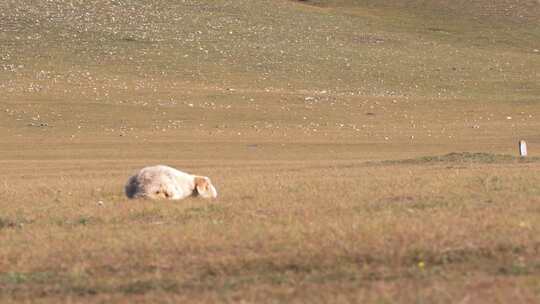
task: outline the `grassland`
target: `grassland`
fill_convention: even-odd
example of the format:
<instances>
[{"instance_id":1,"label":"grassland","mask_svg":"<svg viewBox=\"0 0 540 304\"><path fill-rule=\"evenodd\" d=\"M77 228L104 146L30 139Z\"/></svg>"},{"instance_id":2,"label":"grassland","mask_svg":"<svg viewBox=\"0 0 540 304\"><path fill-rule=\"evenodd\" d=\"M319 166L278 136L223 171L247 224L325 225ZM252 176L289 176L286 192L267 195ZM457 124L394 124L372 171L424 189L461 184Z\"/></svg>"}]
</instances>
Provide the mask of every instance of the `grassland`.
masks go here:
<instances>
[{"instance_id":1,"label":"grassland","mask_svg":"<svg viewBox=\"0 0 540 304\"><path fill-rule=\"evenodd\" d=\"M538 303L540 299L540 28L539 1L366 1L362 0L298 1L130 1L7 1L0 2L0 303L216 303ZM214 202L192 199L181 201L128 201L123 194L124 181L138 168L159 162L211 177L221 196ZM525 160L516 157L518 139L527 139L531 156Z\"/></svg>"}]
</instances>

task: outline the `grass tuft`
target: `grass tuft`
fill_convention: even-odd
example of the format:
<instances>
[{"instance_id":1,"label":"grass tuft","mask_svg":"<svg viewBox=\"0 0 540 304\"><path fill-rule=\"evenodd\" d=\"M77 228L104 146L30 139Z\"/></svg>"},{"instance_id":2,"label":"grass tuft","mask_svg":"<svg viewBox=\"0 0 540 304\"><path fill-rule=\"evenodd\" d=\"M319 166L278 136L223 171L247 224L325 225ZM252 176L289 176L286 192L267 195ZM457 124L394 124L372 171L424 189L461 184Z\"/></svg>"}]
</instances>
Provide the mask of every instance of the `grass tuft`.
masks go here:
<instances>
[{"instance_id":1,"label":"grass tuft","mask_svg":"<svg viewBox=\"0 0 540 304\"><path fill-rule=\"evenodd\" d=\"M0 217L0 230L4 229L13 228L21 228L26 224L30 222L30 221L24 219L16 218L18 219L13 219L4 217Z\"/></svg>"}]
</instances>

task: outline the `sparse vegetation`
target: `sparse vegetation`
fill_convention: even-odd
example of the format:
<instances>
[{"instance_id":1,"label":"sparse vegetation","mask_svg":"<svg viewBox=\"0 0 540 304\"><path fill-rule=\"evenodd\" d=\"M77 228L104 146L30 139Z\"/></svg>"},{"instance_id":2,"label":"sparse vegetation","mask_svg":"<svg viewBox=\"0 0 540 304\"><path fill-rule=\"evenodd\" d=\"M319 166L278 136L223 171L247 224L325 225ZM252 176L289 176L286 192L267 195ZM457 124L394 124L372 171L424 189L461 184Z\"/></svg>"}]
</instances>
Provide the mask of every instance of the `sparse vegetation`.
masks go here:
<instances>
[{"instance_id":1,"label":"sparse vegetation","mask_svg":"<svg viewBox=\"0 0 540 304\"><path fill-rule=\"evenodd\" d=\"M0 283L0 303L140 303L352 303L537 303L540 299L540 161L540 99L539 2L531 0L463 1L248 0L184 1L54 1L14 0L0 2ZM161 163L210 176L221 195L216 202L127 200L122 189L127 178L141 167ZM530 158L517 158L517 140L528 140Z\"/></svg>"},{"instance_id":2,"label":"sparse vegetation","mask_svg":"<svg viewBox=\"0 0 540 304\"><path fill-rule=\"evenodd\" d=\"M522 163L540 162L540 158L536 157L522 157L510 155L500 155L489 153L482 153L460 152L462 153L453 152L448 154L440 156L425 156L413 159L399 160L383 161L382 164L425 164L448 163L484 164L490 164L513 163L515 164Z\"/></svg>"}]
</instances>

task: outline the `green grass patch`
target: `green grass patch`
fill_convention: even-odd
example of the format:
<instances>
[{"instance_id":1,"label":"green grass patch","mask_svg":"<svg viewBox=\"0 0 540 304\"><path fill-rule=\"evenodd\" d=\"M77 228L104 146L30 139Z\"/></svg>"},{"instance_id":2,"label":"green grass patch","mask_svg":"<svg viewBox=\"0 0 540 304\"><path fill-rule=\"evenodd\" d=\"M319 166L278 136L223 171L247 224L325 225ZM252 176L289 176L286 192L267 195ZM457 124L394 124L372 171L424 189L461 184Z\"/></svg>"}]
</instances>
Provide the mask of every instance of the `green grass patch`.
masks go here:
<instances>
[{"instance_id":1,"label":"green grass patch","mask_svg":"<svg viewBox=\"0 0 540 304\"><path fill-rule=\"evenodd\" d=\"M39 284L50 283L58 277L55 273L46 271L41 272L37 271L35 272L14 272L0 273L0 284L2 285L33 284Z\"/></svg>"},{"instance_id":2,"label":"green grass patch","mask_svg":"<svg viewBox=\"0 0 540 304\"><path fill-rule=\"evenodd\" d=\"M524 163L531 163L540 162L540 157L520 157L509 155L478 152L454 152L439 156L426 156L412 159L398 160L388 160L380 162L379 164L387 165L406 164L418 165L441 164L447 163L460 164L499 164L517 163L515 164Z\"/></svg>"}]
</instances>

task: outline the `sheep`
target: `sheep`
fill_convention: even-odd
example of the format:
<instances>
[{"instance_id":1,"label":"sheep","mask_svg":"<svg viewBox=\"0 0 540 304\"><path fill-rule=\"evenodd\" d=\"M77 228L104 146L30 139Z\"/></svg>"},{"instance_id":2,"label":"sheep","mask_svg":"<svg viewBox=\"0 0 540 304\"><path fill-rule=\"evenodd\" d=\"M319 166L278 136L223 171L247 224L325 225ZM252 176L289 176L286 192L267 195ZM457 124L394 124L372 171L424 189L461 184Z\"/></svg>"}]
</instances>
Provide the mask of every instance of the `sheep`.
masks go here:
<instances>
[{"instance_id":1,"label":"sheep","mask_svg":"<svg viewBox=\"0 0 540 304\"><path fill-rule=\"evenodd\" d=\"M200 196L203 198L216 198L218 193L208 177L193 175L183 172L171 167L163 165L158 165L143 168L136 174L130 177L125 186L125 194L129 199L138 198L180 200L192 196Z\"/></svg>"}]
</instances>

